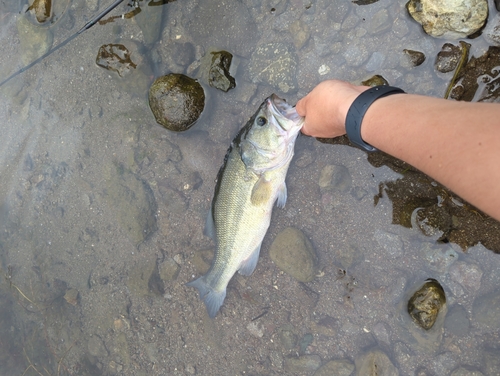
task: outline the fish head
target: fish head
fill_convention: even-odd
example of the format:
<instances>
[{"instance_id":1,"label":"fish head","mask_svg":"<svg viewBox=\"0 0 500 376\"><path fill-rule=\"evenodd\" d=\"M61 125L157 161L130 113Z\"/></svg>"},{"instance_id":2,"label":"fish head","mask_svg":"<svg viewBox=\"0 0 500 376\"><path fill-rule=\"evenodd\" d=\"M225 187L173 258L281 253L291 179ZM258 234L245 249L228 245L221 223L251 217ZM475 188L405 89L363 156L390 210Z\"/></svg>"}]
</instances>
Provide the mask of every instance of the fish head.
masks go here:
<instances>
[{"instance_id":1,"label":"fish head","mask_svg":"<svg viewBox=\"0 0 500 376\"><path fill-rule=\"evenodd\" d=\"M252 117L247 125L246 130L241 136L239 144L242 159L246 166L251 168L257 172L262 172L282 166L290 160L293 155L294 144L300 130L304 123L304 118L298 115L294 107L289 104L283 99L273 94L263 102L254 116Z\"/></svg>"}]
</instances>

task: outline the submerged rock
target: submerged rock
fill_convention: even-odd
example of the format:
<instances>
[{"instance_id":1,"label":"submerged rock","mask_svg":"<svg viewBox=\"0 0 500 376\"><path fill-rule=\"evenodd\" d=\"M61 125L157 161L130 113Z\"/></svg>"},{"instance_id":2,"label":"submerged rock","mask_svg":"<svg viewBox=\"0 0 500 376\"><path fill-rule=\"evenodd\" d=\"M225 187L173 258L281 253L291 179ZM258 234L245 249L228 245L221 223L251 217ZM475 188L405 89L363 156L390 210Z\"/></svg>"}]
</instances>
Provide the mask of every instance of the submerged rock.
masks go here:
<instances>
[{"instance_id":1,"label":"submerged rock","mask_svg":"<svg viewBox=\"0 0 500 376\"><path fill-rule=\"evenodd\" d=\"M454 86L451 92L450 97L457 100L485 102L498 102L500 97L500 71L498 68L500 65L500 47L490 46L487 52L481 56L477 58L473 56L461 71L458 81Z\"/></svg>"},{"instance_id":2,"label":"submerged rock","mask_svg":"<svg viewBox=\"0 0 500 376\"><path fill-rule=\"evenodd\" d=\"M194 124L201 114L204 108L205 96L202 86L195 80L181 74L170 74L158 78L152 85L149 92L149 104L157 122L170 130L179 132L187 130Z\"/></svg>"},{"instance_id":3,"label":"submerged rock","mask_svg":"<svg viewBox=\"0 0 500 376\"><path fill-rule=\"evenodd\" d=\"M419 51L404 49L403 51L410 61L413 66L420 66L425 60L426 59L425 54Z\"/></svg>"},{"instance_id":4,"label":"submerged rock","mask_svg":"<svg viewBox=\"0 0 500 376\"><path fill-rule=\"evenodd\" d=\"M130 54L128 50L124 45L118 44L109 44L100 46L96 60L96 64L99 66L112 71L117 72L120 77L127 73L132 69L134 69L138 66L131 60Z\"/></svg>"},{"instance_id":5,"label":"submerged rock","mask_svg":"<svg viewBox=\"0 0 500 376\"><path fill-rule=\"evenodd\" d=\"M39 23L43 23L47 21L51 16L52 12L52 0L34 0L32 4L28 9L34 12L36 18Z\"/></svg>"},{"instance_id":6,"label":"submerged rock","mask_svg":"<svg viewBox=\"0 0 500 376\"><path fill-rule=\"evenodd\" d=\"M153 233L157 230L157 224L156 215L157 205L152 191L147 182L141 179L121 166L113 166L105 167L104 175L107 184L105 198L110 208L115 211L115 217L123 230L128 236L133 244L137 245L144 241Z\"/></svg>"},{"instance_id":7,"label":"submerged rock","mask_svg":"<svg viewBox=\"0 0 500 376\"><path fill-rule=\"evenodd\" d=\"M302 356L290 358L286 358L284 362L284 367L288 374L308 374L315 371L320 367L321 363L321 358L317 355L302 355Z\"/></svg>"},{"instance_id":8,"label":"submerged rock","mask_svg":"<svg viewBox=\"0 0 500 376\"><path fill-rule=\"evenodd\" d=\"M442 47L441 51L437 55L435 63L435 69L441 73L445 73L453 71L457 66L462 56L462 47L459 45L454 45L450 43L445 43Z\"/></svg>"},{"instance_id":9,"label":"submerged rock","mask_svg":"<svg viewBox=\"0 0 500 376\"><path fill-rule=\"evenodd\" d=\"M163 29L162 27L164 10L165 6L152 6L145 4L140 7L141 11L134 15L134 19L136 20L137 24L142 31L143 35L144 43L150 45L156 42L160 37Z\"/></svg>"},{"instance_id":10,"label":"submerged rock","mask_svg":"<svg viewBox=\"0 0 500 376\"><path fill-rule=\"evenodd\" d=\"M350 376L354 370L354 364L347 360L332 360L323 365L315 372L313 376L329 376L333 375L338 376Z\"/></svg>"},{"instance_id":11,"label":"submerged rock","mask_svg":"<svg viewBox=\"0 0 500 376\"><path fill-rule=\"evenodd\" d=\"M22 15L17 18L17 26L19 38L22 49L22 62L26 65L43 55L52 47L53 39L53 32L48 28L43 28L35 25L28 20L26 16Z\"/></svg>"},{"instance_id":12,"label":"submerged rock","mask_svg":"<svg viewBox=\"0 0 500 376\"><path fill-rule=\"evenodd\" d=\"M420 289L415 292L408 302L408 311L414 322L424 329L429 330L434 324L441 309L446 302L444 290L437 280L433 279L428 279Z\"/></svg>"},{"instance_id":13,"label":"submerged rock","mask_svg":"<svg viewBox=\"0 0 500 376\"><path fill-rule=\"evenodd\" d=\"M256 48L249 66L249 73L254 83L265 83L278 89L284 93L291 93L297 90L296 74L297 68L297 59L295 55L286 44L280 43L270 43L259 46Z\"/></svg>"},{"instance_id":14,"label":"submerged rock","mask_svg":"<svg viewBox=\"0 0 500 376\"><path fill-rule=\"evenodd\" d=\"M231 76L229 72L231 64L233 57L229 52L225 51L218 51L209 53L211 62L210 67L208 71L208 82L210 86L223 91L226 92L231 89L233 89L236 85L235 79Z\"/></svg>"},{"instance_id":15,"label":"submerged rock","mask_svg":"<svg viewBox=\"0 0 500 376\"><path fill-rule=\"evenodd\" d=\"M277 266L282 270L293 277L302 282L309 282L313 280L316 274L316 256L311 243L301 231L297 229L289 227L279 233L270 248L269 253L270 257Z\"/></svg>"},{"instance_id":16,"label":"submerged rock","mask_svg":"<svg viewBox=\"0 0 500 376\"><path fill-rule=\"evenodd\" d=\"M379 350L372 350L358 358L355 359L356 369L356 376L375 375L394 376L398 376L399 372L393 364L385 353Z\"/></svg>"},{"instance_id":17,"label":"submerged rock","mask_svg":"<svg viewBox=\"0 0 500 376\"><path fill-rule=\"evenodd\" d=\"M377 86L389 85L388 81L382 76L380 75L375 75L370 78L362 82L363 85L368 86L374 87Z\"/></svg>"},{"instance_id":18,"label":"submerged rock","mask_svg":"<svg viewBox=\"0 0 500 376\"><path fill-rule=\"evenodd\" d=\"M500 326L500 294L497 290L492 292L481 296L475 299L473 306L473 322L474 322L490 330L496 331Z\"/></svg>"},{"instance_id":19,"label":"submerged rock","mask_svg":"<svg viewBox=\"0 0 500 376\"><path fill-rule=\"evenodd\" d=\"M425 0L410 0L406 5L409 13L417 22L421 24L425 32L431 36L436 37L453 39L464 38L473 34L484 26L488 15L488 4L487 0L449 0L445 1Z\"/></svg>"}]
</instances>

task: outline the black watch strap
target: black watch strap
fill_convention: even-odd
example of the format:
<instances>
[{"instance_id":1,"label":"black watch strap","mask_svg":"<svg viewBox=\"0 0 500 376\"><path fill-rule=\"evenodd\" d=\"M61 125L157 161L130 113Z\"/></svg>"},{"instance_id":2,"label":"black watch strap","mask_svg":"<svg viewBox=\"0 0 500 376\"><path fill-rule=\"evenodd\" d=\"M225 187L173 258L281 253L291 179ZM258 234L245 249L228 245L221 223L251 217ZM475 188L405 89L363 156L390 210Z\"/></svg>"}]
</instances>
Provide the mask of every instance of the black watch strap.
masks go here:
<instances>
[{"instance_id":1,"label":"black watch strap","mask_svg":"<svg viewBox=\"0 0 500 376\"><path fill-rule=\"evenodd\" d=\"M371 104L378 99L392 94L405 93L402 89L395 87L383 85L384 86L375 86L365 91L358 96L352 104L348 111L345 124L347 136L352 143L364 150L370 152L377 151L377 149L363 141L361 137L361 126L364 115Z\"/></svg>"}]
</instances>

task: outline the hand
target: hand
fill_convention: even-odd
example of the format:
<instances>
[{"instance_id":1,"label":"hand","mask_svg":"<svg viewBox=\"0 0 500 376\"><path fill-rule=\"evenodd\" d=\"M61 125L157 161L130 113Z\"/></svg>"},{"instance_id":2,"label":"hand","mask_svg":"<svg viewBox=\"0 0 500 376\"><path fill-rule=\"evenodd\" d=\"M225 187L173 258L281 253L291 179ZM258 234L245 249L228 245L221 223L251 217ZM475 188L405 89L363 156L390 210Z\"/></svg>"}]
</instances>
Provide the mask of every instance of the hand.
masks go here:
<instances>
[{"instance_id":1,"label":"hand","mask_svg":"<svg viewBox=\"0 0 500 376\"><path fill-rule=\"evenodd\" d=\"M305 117L305 123L302 129L302 133L315 137L326 138L334 138L345 134L345 121L347 113L351 105L358 95L370 88L366 86L356 86L344 81L334 80L328 80L320 83L307 95L296 103L296 109L298 114Z\"/></svg>"}]
</instances>

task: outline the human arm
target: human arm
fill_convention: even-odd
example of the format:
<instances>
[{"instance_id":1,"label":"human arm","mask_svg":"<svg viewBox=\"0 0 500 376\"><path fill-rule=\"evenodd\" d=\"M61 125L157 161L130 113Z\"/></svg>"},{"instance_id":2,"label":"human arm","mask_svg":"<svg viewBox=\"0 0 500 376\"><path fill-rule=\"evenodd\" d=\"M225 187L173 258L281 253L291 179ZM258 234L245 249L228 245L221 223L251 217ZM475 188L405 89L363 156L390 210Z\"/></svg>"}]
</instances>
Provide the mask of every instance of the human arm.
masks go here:
<instances>
[{"instance_id":1,"label":"human arm","mask_svg":"<svg viewBox=\"0 0 500 376\"><path fill-rule=\"evenodd\" d=\"M362 139L369 144L412 165L449 188L464 199L500 221L500 104L459 102L412 94L395 94L376 100L368 109L363 119L361 130ZM303 133L317 137L335 137L345 134L345 117L350 106L357 96L369 87L356 86L340 81L331 80L321 83L312 92L297 103L296 109L299 114L306 117Z\"/></svg>"}]
</instances>

